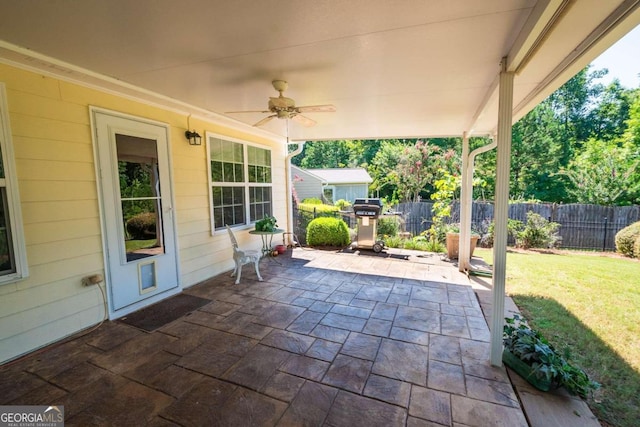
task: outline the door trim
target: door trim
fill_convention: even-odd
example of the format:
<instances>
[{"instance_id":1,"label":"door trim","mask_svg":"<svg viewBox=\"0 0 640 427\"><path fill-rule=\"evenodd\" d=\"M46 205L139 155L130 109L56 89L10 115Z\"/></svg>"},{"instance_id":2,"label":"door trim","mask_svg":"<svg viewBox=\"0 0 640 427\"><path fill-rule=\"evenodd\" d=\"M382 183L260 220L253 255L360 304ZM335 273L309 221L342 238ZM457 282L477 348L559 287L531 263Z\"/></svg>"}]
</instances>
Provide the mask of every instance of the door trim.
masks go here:
<instances>
[{"instance_id":1,"label":"door trim","mask_svg":"<svg viewBox=\"0 0 640 427\"><path fill-rule=\"evenodd\" d=\"M89 106L90 116L91 136L92 140L100 221L105 281L108 311L108 316L110 320L116 319L147 306L182 292L182 284L179 257L179 246L177 232L177 224L175 212L175 202L172 153L171 148L170 128L169 124L94 106ZM170 220L166 221L174 230L174 247L177 286L159 294L142 300L117 310L113 309L111 278L108 255L107 230L105 218L104 195L100 158L98 146L99 142L97 136L98 132L96 120L96 114L105 115L161 127L165 129L167 141L167 159L168 167L170 199L173 211Z\"/></svg>"}]
</instances>

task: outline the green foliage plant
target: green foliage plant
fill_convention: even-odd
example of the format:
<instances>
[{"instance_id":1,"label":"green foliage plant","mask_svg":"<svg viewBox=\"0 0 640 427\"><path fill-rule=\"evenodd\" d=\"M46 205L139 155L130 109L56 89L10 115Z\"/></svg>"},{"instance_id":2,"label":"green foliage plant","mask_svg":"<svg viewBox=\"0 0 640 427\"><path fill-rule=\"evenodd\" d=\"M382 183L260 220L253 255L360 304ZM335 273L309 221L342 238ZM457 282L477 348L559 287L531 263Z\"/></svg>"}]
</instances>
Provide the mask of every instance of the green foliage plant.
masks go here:
<instances>
[{"instance_id":1,"label":"green foliage plant","mask_svg":"<svg viewBox=\"0 0 640 427\"><path fill-rule=\"evenodd\" d=\"M385 245L390 248L402 248L404 243L402 238L398 236L393 236L385 238Z\"/></svg>"},{"instance_id":2,"label":"green foliage plant","mask_svg":"<svg viewBox=\"0 0 640 427\"><path fill-rule=\"evenodd\" d=\"M438 253L442 253L446 252L446 247L442 242L435 240L426 240L424 243L424 250L428 252Z\"/></svg>"},{"instance_id":3,"label":"green foliage plant","mask_svg":"<svg viewBox=\"0 0 640 427\"><path fill-rule=\"evenodd\" d=\"M327 217L336 218L339 214L339 208L331 205L308 203L302 203L297 206L298 210L298 221L299 219L298 228L306 230L310 222L316 218L323 217Z\"/></svg>"},{"instance_id":4,"label":"green foliage plant","mask_svg":"<svg viewBox=\"0 0 640 427\"><path fill-rule=\"evenodd\" d=\"M322 218L317 218L310 222L307 228L306 240L308 245L313 246L324 246L343 247L349 244L349 230L346 223L340 219L336 218L320 217Z\"/></svg>"},{"instance_id":5,"label":"green foliage plant","mask_svg":"<svg viewBox=\"0 0 640 427\"><path fill-rule=\"evenodd\" d=\"M271 216L266 216L263 218L255 222L255 231L273 232L277 227L277 221L275 217Z\"/></svg>"},{"instance_id":6,"label":"green foliage plant","mask_svg":"<svg viewBox=\"0 0 640 427\"><path fill-rule=\"evenodd\" d=\"M341 211L346 211L351 205L351 203L344 199L339 199L333 204Z\"/></svg>"},{"instance_id":7,"label":"green foliage plant","mask_svg":"<svg viewBox=\"0 0 640 427\"><path fill-rule=\"evenodd\" d=\"M636 247L636 242L640 237L640 220L624 228L617 233L615 237L616 250L623 255L630 257L640 257L640 252Z\"/></svg>"},{"instance_id":8,"label":"green foliage plant","mask_svg":"<svg viewBox=\"0 0 640 427\"><path fill-rule=\"evenodd\" d=\"M640 169L640 160L633 152L638 150L628 146L620 146L617 141L607 142L594 139L590 139L584 143L582 151L574 157L566 168L560 172L567 176L571 184L568 188L568 193L579 203L605 205L604 206L626 204L640 195L640 179L638 173Z\"/></svg>"},{"instance_id":9,"label":"green foliage plant","mask_svg":"<svg viewBox=\"0 0 640 427\"><path fill-rule=\"evenodd\" d=\"M307 198L302 200L302 204L307 204L322 205L323 203L323 201L321 199L317 198Z\"/></svg>"},{"instance_id":10,"label":"green foliage plant","mask_svg":"<svg viewBox=\"0 0 640 427\"><path fill-rule=\"evenodd\" d=\"M563 386L572 394L586 398L589 393L599 388L600 384L589 379L588 375L581 369L571 364L567 361L569 354L562 355L538 332L530 328L517 313L513 318L505 318L505 324L503 328L503 344L508 351L531 367L536 378L546 380L559 387Z\"/></svg>"},{"instance_id":11,"label":"green foliage plant","mask_svg":"<svg viewBox=\"0 0 640 427\"><path fill-rule=\"evenodd\" d=\"M327 216L334 216L338 211L339 213L339 208L336 206L322 204L308 203L302 203L298 205L298 210L313 213L315 212L318 216L322 215Z\"/></svg>"},{"instance_id":12,"label":"green foliage plant","mask_svg":"<svg viewBox=\"0 0 640 427\"><path fill-rule=\"evenodd\" d=\"M507 230L508 236L515 240L518 233L522 231L524 227L524 223L521 221L513 219L507 219ZM488 227L487 231L488 232L481 237L481 242L483 247L493 247L494 239L495 226L495 222L493 220Z\"/></svg>"},{"instance_id":13,"label":"green foliage plant","mask_svg":"<svg viewBox=\"0 0 640 427\"><path fill-rule=\"evenodd\" d=\"M156 238L156 214L149 212L144 212L136 215L127 220L125 226L130 238L134 240L142 240Z\"/></svg>"},{"instance_id":14,"label":"green foliage plant","mask_svg":"<svg viewBox=\"0 0 640 427\"><path fill-rule=\"evenodd\" d=\"M636 258L640 259L640 234L639 234L636 239L634 245L634 253Z\"/></svg>"},{"instance_id":15,"label":"green foliage plant","mask_svg":"<svg viewBox=\"0 0 640 427\"><path fill-rule=\"evenodd\" d=\"M439 171L440 179L437 179L434 183L436 190L430 197L434 202L432 209L432 225L429 231L433 241L444 242L447 230L446 219L451 216L451 204L454 199L456 191L459 189L461 180L460 176L456 176L443 169Z\"/></svg>"},{"instance_id":16,"label":"green foliage plant","mask_svg":"<svg viewBox=\"0 0 640 427\"><path fill-rule=\"evenodd\" d=\"M385 240L391 237L397 236L400 228L399 220L400 221L399 217L390 215L388 216L379 216L378 221L377 232L378 236L383 236Z\"/></svg>"},{"instance_id":17,"label":"green foliage plant","mask_svg":"<svg viewBox=\"0 0 640 427\"><path fill-rule=\"evenodd\" d=\"M523 229L516 234L516 245L524 249L535 248L549 248L554 247L559 240L558 230L560 225L557 223L548 221L540 215L532 211L528 211L526 223Z\"/></svg>"}]
</instances>

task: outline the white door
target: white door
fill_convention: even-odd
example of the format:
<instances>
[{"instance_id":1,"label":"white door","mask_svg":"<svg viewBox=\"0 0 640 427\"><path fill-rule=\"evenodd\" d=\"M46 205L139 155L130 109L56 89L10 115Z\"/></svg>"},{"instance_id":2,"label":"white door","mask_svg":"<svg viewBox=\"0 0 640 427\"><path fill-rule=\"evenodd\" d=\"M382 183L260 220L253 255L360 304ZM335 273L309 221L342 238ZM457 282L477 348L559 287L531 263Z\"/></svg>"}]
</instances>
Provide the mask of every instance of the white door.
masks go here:
<instances>
[{"instance_id":1,"label":"white door","mask_svg":"<svg viewBox=\"0 0 640 427\"><path fill-rule=\"evenodd\" d=\"M106 271L111 317L119 317L179 291L177 264L177 253L172 205L172 191L170 175L168 137L168 126L122 116L105 111L93 110L93 118L95 126L102 208L102 216L106 254Z\"/></svg>"}]
</instances>

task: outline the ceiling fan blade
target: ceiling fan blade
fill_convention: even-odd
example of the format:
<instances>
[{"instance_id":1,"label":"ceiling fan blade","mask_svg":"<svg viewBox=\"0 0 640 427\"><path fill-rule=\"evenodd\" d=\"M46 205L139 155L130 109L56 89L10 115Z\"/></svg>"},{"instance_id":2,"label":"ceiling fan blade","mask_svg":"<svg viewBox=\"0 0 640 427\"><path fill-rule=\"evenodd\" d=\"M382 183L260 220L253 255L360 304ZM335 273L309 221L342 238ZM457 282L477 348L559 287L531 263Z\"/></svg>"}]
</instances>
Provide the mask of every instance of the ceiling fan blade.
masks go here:
<instances>
[{"instance_id":1,"label":"ceiling fan blade","mask_svg":"<svg viewBox=\"0 0 640 427\"><path fill-rule=\"evenodd\" d=\"M272 119L278 116L275 114L274 114L264 118L258 122L253 125L254 126L256 127L261 126L268 122Z\"/></svg>"},{"instance_id":2,"label":"ceiling fan blade","mask_svg":"<svg viewBox=\"0 0 640 427\"><path fill-rule=\"evenodd\" d=\"M306 127L310 127L315 126L317 122L307 117L300 114L296 114L291 116L292 119L297 122Z\"/></svg>"},{"instance_id":3,"label":"ceiling fan blade","mask_svg":"<svg viewBox=\"0 0 640 427\"><path fill-rule=\"evenodd\" d=\"M307 106L296 107L296 111L299 112L307 113L312 112L334 112L336 111L336 107L334 105L328 104L327 105L323 105Z\"/></svg>"},{"instance_id":4,"label":"ceiling fan blade","mask_svg":"<svg viewBox=\"0 0 640 427\"><path fill-rule=\"evenodd\" d=\"M266 114L264 113L269 113L272 111L266 110L267 111L261 110L246 110L242 111L228 111L223 114L240 113L261 113Z\"/></svg>"}]
</instances>

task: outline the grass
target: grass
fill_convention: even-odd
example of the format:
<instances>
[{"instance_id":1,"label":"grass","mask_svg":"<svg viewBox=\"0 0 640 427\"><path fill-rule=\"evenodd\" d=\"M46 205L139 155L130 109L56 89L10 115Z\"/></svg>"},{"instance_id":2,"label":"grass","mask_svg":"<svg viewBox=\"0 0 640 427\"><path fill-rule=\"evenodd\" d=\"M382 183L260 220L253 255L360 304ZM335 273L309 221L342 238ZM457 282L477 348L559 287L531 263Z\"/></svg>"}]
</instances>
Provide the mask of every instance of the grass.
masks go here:
<instances>
[{"instance_id":1,"label":"grass","mask_svg":"<svg viewBox=\"0 0 640 427\"><path fill-rule=\"evenodd\" d=\"M148 240L126 240L125 242L126 252L132 252L141 249L145 249L152 248L157 246L157 239L152 239Z\"/></svg>"},{"instance_id":2,"label":"grass","mask_svg":"<svg viewBox=\"0 0 640 427\"><path fill-rule=\"evenodd\" d=\"M582 253L565 253L553 254L534 252L508 252L507 257L507 293L512 297L532 326L537 329L559 350L569 349L572 363L583 368L591 378L601 383L602 387L587 401L599 420L615 426L637 426L640 419L640 262L630 259ZM488 263L492 263L492 250L478 249L475 254L485 259Z\"/></svg>"}]
</instances>

